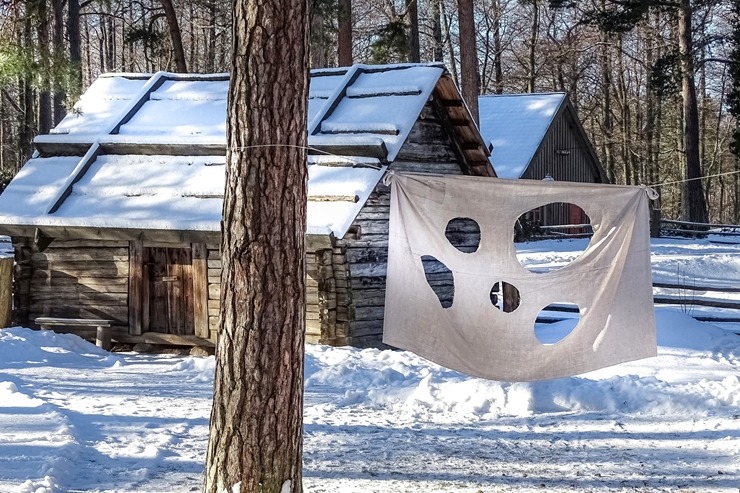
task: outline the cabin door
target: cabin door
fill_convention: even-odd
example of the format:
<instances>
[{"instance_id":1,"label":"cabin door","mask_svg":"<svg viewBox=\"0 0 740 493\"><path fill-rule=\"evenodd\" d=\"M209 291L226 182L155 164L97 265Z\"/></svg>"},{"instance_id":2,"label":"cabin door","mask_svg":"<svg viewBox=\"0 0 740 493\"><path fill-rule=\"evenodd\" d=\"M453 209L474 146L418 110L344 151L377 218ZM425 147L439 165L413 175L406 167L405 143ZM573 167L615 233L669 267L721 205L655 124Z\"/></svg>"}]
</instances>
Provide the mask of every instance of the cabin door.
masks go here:
<instances>
[{"instance_id":1,"label":"cabin door","mask_svg":"<svg viewBox=\"0 0 740 493\"><path fill-rule=\"evenodd\" d=\"M192 267L192 252L190 248L180 248L148 247L144 250L144 265L143 322L144 330L155 332L188 335L194 334L193 282Z\"/></svg>"}]
</instances>

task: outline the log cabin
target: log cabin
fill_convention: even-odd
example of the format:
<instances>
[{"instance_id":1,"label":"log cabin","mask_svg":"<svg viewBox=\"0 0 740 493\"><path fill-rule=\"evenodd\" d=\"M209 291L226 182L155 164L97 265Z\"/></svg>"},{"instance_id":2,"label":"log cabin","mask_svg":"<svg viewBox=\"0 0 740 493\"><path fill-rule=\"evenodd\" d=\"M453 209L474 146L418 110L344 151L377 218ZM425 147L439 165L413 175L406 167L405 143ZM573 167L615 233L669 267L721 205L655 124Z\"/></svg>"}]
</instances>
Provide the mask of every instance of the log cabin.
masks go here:
<instances>
[{"instance_id":1,"label":"log cabin","mask_svg":"<svg viewBox=\"0 0 740 493\"><path fill-rule=\"evenodd\" d=\"M111 320L113 341L212 346L217 337L221 285L220 228L225 171L227 74L159 74L108 74L100 76L83 95L73 111L48 134L35 137L35 153L0 196L0 233L11 235L15 251L14 314L16 323L33 327L37 317L84 318ZM314 70L311 74L308 111L309 157L306 302L307 341L337 345L379 346L382 336L390 193L381 178L390 170L446 174L495 175L488 160L489 152L449 73L439 64L411 64ZM442 275L437 284L452 283Z\"/></svg>"},{"instance_id":2,"label":"log cabin","mask_svg":"<svg viewBox=\"0 0 740 493\"><path fill-rule=\"evenodd\" d=\"M489 148L491 164L498 178L511 179L526 179L564 181L590 183L606 183L610 182L567 94L563 93L529 93L522 94L487 95L479 97L480 131ZM577 206L566 204L533 211L532 216L544 226L556 224L581 224L590 222L584 212Z\"/></svg>"}]
</instances>

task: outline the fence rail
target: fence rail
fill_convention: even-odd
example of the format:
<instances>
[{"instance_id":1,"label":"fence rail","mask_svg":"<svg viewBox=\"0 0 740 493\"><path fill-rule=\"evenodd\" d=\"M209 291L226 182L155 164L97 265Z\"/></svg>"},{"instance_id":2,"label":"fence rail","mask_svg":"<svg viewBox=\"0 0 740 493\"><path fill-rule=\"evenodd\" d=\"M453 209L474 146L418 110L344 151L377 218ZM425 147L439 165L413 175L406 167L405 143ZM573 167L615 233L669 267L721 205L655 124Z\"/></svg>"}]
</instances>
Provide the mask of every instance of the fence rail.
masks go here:
<instances>
[{"instance_id":1,"label":"fence rail","mask_svg":"<svg viewBox=\"0 0 740 493\"><path fill-rule=\"evenodd\" d=\"M701 223L686 221L666 219L661 218L659 222L660 227L657 230L659 237L665 233L689 238L703 237L709 234L718 236L735 237L740 237L740 225L712 223Z\"/></svg>"},{"instance_id":2,"label":"fence rail","mask_svg":"<svg viewBox=\"0 0 740 493\"><path fill-rule=\"evenodd\" d=\"M654 294L653 299L654 305L679 305L693 318L699 321L717 323L730 323L735 324L740 323L740 300L697 297L693 293L698 292L732 294L740 293L740 288L725 286L704 286L685 284L677 284L661 282L653 282L653 288L674 290L681 294L673 296L664 294ZM565 320L569 317L565 314L572 313L578 313L578 308L570 305L552 305L548 307L547 313L537 319L537 323L553 323ZM704 307L717 308L733 311L725 316L708 315L706 311L694 314L694 307ZM740 328L733 330L733 332L740 333ZM692 293L687 295L687 291Z\"/></svg>"}]
</instances>

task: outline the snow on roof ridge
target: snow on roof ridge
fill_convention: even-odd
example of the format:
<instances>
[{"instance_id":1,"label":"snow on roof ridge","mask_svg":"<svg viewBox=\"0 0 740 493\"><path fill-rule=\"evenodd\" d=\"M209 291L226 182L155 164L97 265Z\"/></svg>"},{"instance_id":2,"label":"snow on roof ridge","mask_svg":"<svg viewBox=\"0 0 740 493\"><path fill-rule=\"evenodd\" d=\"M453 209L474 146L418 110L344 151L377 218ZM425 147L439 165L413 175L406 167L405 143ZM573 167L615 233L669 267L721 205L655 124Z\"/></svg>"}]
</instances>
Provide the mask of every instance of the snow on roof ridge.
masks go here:
<instances>
[{"instance_id":1,"label":"snow on roof ridge","mask_svg":"<svg viewBox=\"0 0 740 493\"><path fill-rule=\"evenodd\" d=\"M351 98L368 97L377 97L389 95L419 95L423 90L417 85L410 85L396 86L382 86L370 88L356 88L352 86L348 87L346 91L346 96Z\"/></svg>"},{"instance_id":2,"label":"snow on roof ridge","mask_svg":"<svg viewBox=\"0 0 740 493\"><path fill-rule=\"evenodd\" d=\"M130 79L148 79L155 74L148 72L106 72L101 74L97 77L101 78L105 78L120 77Z\"/></svg>"},{"instance_id":3,"label":"snow on roof ridge","mask_svg":"<svg viewBox=\"0 0 740 493\"><path fill-rule=\"evenodd\" d=\"M343 163L357 165L367 165L378 168L381 164L379 158L360 156L347 156L331 154L327 153L328 154L308 155L307 160L309 165L315 164L316 165L330 165L338 163Z\"/></svg>"},{"instance_id":4,"label":"snow on roof ridge","mask_svg":"<svg viewBox=\"0 0 740 493\"><path fill-rule=\"evenodd\" d=\"M550 92L546 92L524 93L513 93L491 94L483 94L478 97L480 98L487 98L516 97L531 97L549 95L557 95L566 96L568 92L555 91Z\"/></svg>"},{"instance_id":5,"label":"snow on roof ridge","mask_svg":"<svg viewBox=\"0 0 740 493\"><path fill-rule=\"evenodd\" d=\"M339 123L334 123L324 120L321 124L321 134L350 134L371 133L391 135L399 135L399 127L393 123L387 122L365 122Z\"/></svg>"},{"instance_id":6,"label":"snow on roof ridge","mask_svg":"<svg viewBox=\"0 0 740 493\"><path fill-rule=\"evenodd\" d=\"M150 100L155 101L219 101L227 99L227 91L210 92L200 91L182 91L174 95L170 94L159 93L155 91L150 96Z\"/></svg>"}]
</instances>

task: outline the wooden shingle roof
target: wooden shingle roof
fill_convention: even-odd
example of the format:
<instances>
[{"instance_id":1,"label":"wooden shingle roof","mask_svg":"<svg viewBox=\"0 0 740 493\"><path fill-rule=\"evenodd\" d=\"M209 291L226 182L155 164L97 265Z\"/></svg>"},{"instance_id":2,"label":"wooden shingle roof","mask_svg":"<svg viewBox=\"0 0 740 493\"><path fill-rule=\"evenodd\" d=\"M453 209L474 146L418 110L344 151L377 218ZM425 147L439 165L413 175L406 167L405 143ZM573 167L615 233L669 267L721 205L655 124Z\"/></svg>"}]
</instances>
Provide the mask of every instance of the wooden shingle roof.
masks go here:
<instances>
[{"instance_id":1,"label":"wooden shingle roof","mask_svg":"<svg viewBox=\"0 0 740 493\"><path fill-rule=\"evenodd\" d=\"M81 231L119 230L121 238L135 233L161 237L168 231L178 234L189 231L212 236L220 233L221 207L225 173L226 135L226 103L229 81L228 74L174 74L161 72L154 74L105 74L94 82L75 108L49 135L39 135L34 142L39 153L26 164L0 197L0 232L29 236L38 228L50 236L81 235ZM428 100L433 99L454 136L453 140L465 162L461 163L474 174L491 175L486 148L449 75L440 65L412 64L407 65L363 66L313 71L309 96L309 148L308 233L343 237L357 214L399 151Z\"/></svg>"}]
</instances>

